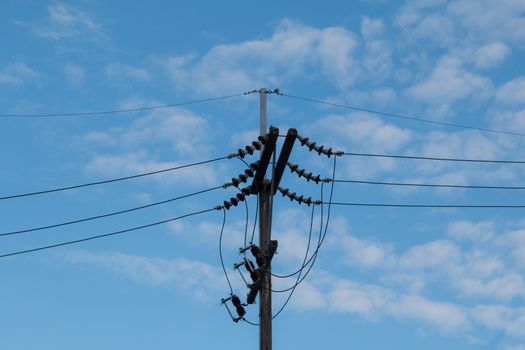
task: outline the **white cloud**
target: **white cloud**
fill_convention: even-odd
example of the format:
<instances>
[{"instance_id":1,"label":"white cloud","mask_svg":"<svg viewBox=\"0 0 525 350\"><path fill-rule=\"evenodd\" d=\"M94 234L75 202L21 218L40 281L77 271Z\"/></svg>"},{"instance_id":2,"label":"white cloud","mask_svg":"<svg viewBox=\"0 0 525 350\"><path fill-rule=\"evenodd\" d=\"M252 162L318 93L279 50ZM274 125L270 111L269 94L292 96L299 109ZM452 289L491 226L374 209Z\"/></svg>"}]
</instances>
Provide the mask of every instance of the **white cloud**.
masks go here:
<instances>
[{"instance_id":1,"label":"white cloud","mask_svg":"<svg viewBox=\"0 0 525 350\"><path fill-rule=\"evenodd\" d=\"M384 288L378 286L362 284L346 280L338 280L333 283L333 290L327 297L330 303L330 309L334 311L354 313L372 319L380 317L389 303L391 303L394 296L392 292Z\"/></svg>"},{"instance_id":2,"label":"white cloud","mask_svg":"<svg viewBox=\"0 0 525 350\"><path fill-rule=\"evenodd\" d=\"M525 76L520 76L506 83L498 89L496 97L500 101L506 103L516 103L525 104Z\"/></svg>"},{"instance_id":3,"label":"white cloud","mask_svg":"<svg viewBox=\"0 0 525 350\"><path fill-rule=\"evenodd\" d=\"M427 103L439 105L447 105L467 98L482 99L492 95L492 83L488 78L469 72L464 68L462 62L458 58L450 57L444 57L438 63L428 78L421 82L407 89L406 92L409 96Z\"/></svg>"},{"instance_id":4,"label":"white cloud","mask_svg":"<svg viewBox=\"0 0 525 350\"><path fill-rule=\"evenodd\" d=\"M35 28L36 34L42 37L55 40L59 40L67 38L72 39L76 39L81 38L89 40L94 40L107 39L100 24L95 21L89 14L73 6L62 3L55 3L48 6L48 19L46 24Z\"/></svg>"},{"instance_id":5,"label":"white cloud","mask_svg":"<svg viewBox=\"0 0 525 350\"><path fill-rule=\"evenodd\" d=\"M154 286L171 285L176 287L187 293L193 294L199 298L208 301L210 290L219 293L227 289L222 273L219 268L207 264L202 262L183 258L168 259L131 255L120 253L108 253L96 254L87 252L77 251L70 253L65 257L68 262L73 264L92 265L99 267L132 279L136 282Z\"/></svg>"},{"instance_id":6,"label":"white cloud","mask_svg":"<svg viewBox=\"0 0 525 350\"><path fill-rule=\"evenodd\" d=\"M506 38L522 42L525 38L525 32L523 28L524 19L521 17L525 11L525 4L519 0L505 0L496 2L489 0L461 0L451 2L447 7L447 12L451 15L455 17L459 24L468 31L470 35L485 39Z\"/></svg>"},{"instance_id":7,"label":"white cloud","mask_svg":"<svg viewBox=\"0 0 525 350\"><path fill-rule=\"evenodd\" d=\"M413 140L413 135L410 130L400 128L379 118L363 112L357 112L345 115L330 115L321 119L309 126L310 129L324 132L332 137L338 137L330 142L332 146L337 141L338 145L349 147L356 146L360 149L372 149L375 151L395 151L400 149Z\"/></svg>"},{"instance_id":8,"label":"white cloud","mask_svg":"<svg viewBox=\"0 0 525 350\"><path fill-rule=\"evenodd\" d=\"M102 174L110 177L131 175L149 172L186 165L185 161L173 162L152 160L146 152L136 152L134 153L126 153L111 155L98 155L86 164L86 171ZM167 172L152 176L147 177L149 181L153 180L165 185L183 184L190 185L205 185L209 186L216 185L219 181L216 172L211 165L202 165L200 166L183 168L174 172Z\"/></svg>"},{"instance_id":9,"label":"white cloud","mask_svg":"<svg viewBox=\"0 0 525 350\"><path fill-rule=\"evenodd\" d=\"M436 326L440 329L449 332L457 332L467 330L471 327L467 314L460 306L450 303L433 301L417 295L407 295L400 298L395 304L391 305L391 311L394 316L401 318L408 318L423 321Z\"/></svg>"},{"instance_id":10,"label":"white cloud","mask_svg":"<svg viewBox=\"0 0 525 350\"><path fill-rule=\"evenodd\" d=\"M201 57L187 55L177 56L161 59L176 85L182 88L191 87L198 91L213 92L220 88L235 91L250 90L255 87L281 85L292 78L303 75L310 76L321 75L341 87L349 86L355 81L358 71L353 55L358 43L354 34L344 28L332 27L321 29L306 26L292 20L283 20L276 29L271 38L248 41L236 44L226 44L215 46Z\"/></svg>"},{"instance_id":11,"label":"white cloud","mask_svg":"<svg viewBox=\"0 0 525 350\"><path fill-rule=\"evenodd\" d=\"M23 63L15 63L7 66L0 70L0 84L6 84L16 86L20 86L28 82L35 82L38 76L37 72Z\"/></svg>"},{"instance_id":12,"label":"white cloud","mask_svg":"<svg viewBox=\"0 0 525 350\"><path fill-rule=\"evenodd\" d=\"M486 45L481 47L477 49L474 55L474 62L476 67L483 69L492 68L498 66L510 53L510 48L502 42L497 41Z\"/></svg>"},{"instance_id":13,"label":"white cloud","mask_svg":"<svg viewBox=\"0 0 525 350\"><path fill-rule=\"evenodd\" d=\"M449 224L447 230L449 235L454 238L460 240L470 240L474 242L485 242L493 238L494 234L494 223L490 222L484 222L474 223L464 220L460 221L456 221Z\"/></svg>"}]
</instances>

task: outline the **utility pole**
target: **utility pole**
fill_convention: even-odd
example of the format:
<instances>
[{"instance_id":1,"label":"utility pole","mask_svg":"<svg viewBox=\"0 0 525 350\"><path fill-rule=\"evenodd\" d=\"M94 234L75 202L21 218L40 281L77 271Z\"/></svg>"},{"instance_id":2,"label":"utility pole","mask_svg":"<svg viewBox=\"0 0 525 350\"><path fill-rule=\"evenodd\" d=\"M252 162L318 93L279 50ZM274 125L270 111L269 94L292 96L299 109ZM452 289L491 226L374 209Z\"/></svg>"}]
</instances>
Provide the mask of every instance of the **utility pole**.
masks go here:
<instances>
[{"instance_id":1,"label":"utility pole","mask_svg":"<svg viewBox=\"0 0 525 350\"><path fill-rule=\"evenodd\" d=\"M263 273L263 281L260 293L259 301L260 307L259 312L259 322L260 334L259 338L260 350L272 350L272 315L271 292L271 268L270 245L270 196L272 195L269 181L264 177L259 193L259 246L263 255L266 260L266 267ZM263 136L266 134L267 94L267 90L261 87L260 92L260 135Z\"/></svg>"}]
</instances>

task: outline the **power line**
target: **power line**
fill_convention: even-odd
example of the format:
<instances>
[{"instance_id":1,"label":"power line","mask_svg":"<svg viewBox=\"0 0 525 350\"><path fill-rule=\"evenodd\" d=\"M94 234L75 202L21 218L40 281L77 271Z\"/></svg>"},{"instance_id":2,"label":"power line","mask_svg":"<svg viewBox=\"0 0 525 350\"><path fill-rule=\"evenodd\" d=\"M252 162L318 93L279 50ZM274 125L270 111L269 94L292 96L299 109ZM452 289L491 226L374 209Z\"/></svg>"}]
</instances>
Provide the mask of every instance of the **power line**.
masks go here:
<instances>
[{"instance_id":1,"label":"power line","mask_svg":"<svg viewBox=\"0 0 525 350\"><path fill-rule=\"evenodd\" d=\"M348 183L363 184L376 185L399 186L424 187L447 188L454 188L477 189L490 189L513 190L525 190L525 186L501 186L479 185L469 185L447 184L435 184L417 183L395 182L370 181L362 180L353 180L335 179L334 182L341 183Z\"/></svg>"},{"instance_id":2,"label":"power line","mask_svg":"<svg viewBox=\"0 0 525 350\"><path fill-rule=\"evenodd\" d=\"M445 204L441 205L437 204L408 204L386 203L362 203L354 202L356 203L346 202L331 202L332 205L343 206L351 206L374 207L389 207L412 208L491 208L512 209L525 208L525 205L472 205L450 204Z\"/></svg>"},{"instance_id":3,"label":"power line","mask_svg":"<svg viewBox=\"0 0 525 350\"><path fill-rule=\"evenodd\" d=\"M521 160L500 160L478 159L452 158L440 157L411 156L409 155L398 155L386 154L368 153L343 152L344 155L352 156L367 157L393 158L404 159L422 160L441 161L464 162L485 163L510 164L525 164L525 161Z\"/></svg>"},{"instance_id":4,"label":"power line","mask_svg":"<svg viewBox=\"0 0 525 350\"><path fill-rule=\"evenodd\" d=\"M117 114L135 112L152 110L169 108L214 101L227 99L245 95L248 93L238 93L236 94L228 95L195 100L177 103L160 105L146 107L132 108L111 110L87 112L52 113L32 114L0 114L0 118L34 118L57 117L72 117L91 116L102 115Z\"/></svg>"},{"instance_id":5,"label":"power line","mask_svg":"<svg viewBox=\"0 0 525 350\"><path fill-rule=\"evenodd\" d=\"M455 123L444 122L428 119L414 117L410 116L379 111L360 107L329 102L307 97L303 97L289 94L279 93L279 95L309 102L357 111L365 112L378 115L389 117L426 123L443 126L476 130L486 132L518 136L525 136L524 133L480 127Z\"/></svg>"},{"instance_id":6,"label":"power line","mask_svg":"<svg viewBox=\"0 0 525 350\"><path fill-rule=\"evenodd\" d=\"M10 195L0 197L0 200L5 200L24 197L31 196L39 195L68 190L92 186L110 183L142 177L148 176L161 173L173 171L181 169L214 162L231 158L228 156L224 156L208 160L192 163L174 167L166 168L154 171L143 173L122 177L112 179L93 182L50 189L32 192Z\"/></svg>"},{"instance_id":7,"label":"power line","mask_svg":"<svg viewBox=\"0 0 525 350\"><path fill-rule=\"evenodd\" d=\"M54 228L75 224L89 221L113 216L131 212L176 201L181 199L190 197L208 192L222 188L226 187L222 185L184 195L153 203L123 210L99 215L89 217L56 224L49 225L14 231L2 233L0 233L0 236L6 236L19 234Z\"/></svg>"},{"instance_id":8,"label":"power line","mask_svg":"<svg viewBox=\"0 0 525 350\"><path fill-rule=\"evenodd\" d=\"M323 191L324 183L321 184L321 217L320 234L318 243L316 249L306 264L301 270L307 265L311 262L311 263L303 276L292 286L288 288L281 290L272 290L272 292L280 293L290 291L295 289L308 275L313 267L318 256L319 251L326 237L327 232L329 224L331 211L332 201L334 189L334 181L332 181L331 186L330 194L328 202L323 202ZM323 233L323 204L328 204L327 216L325 225ZM332 180L335 179L336 165L336 161L337 157L334 157L333 164Z\"/></svg>"},{"instance_id":9,"label":"power line","mask_svg":"<svg viewBox=\"0 0 525 350\"><path fill-rule=\"evenodd\" d=\"M225 267L224 262L222 251L222 241L226 220L226 209L222 207L223 213L223 220L219 238L219 243L218 247L219 251L219 255L222 268L227 282L230 290L230 294L233 295L233 289L227 272Z\"/></svg>"},{"instance_id":10,"label":"power line","mask_svg":"<svg viewBox=\"0 0 525 350\"><path fill-rule=\"evenodd\" d=\"M305 266L305 264L308 258L308 255L311 243L312 234L315 209L315 204L312 208L310 222L309 235L307 247L305 253L300 271L297 276L294 288L291 290L285 301L280 308L272 318L272 320L276 318L285 308L291 299L294 293L298 283L301 277L302 272Z\"/></svg>"},{"instance_id":11,"label":"power line","mask_svg":"<svg viewBox=\"0 0 525 350\"><path fill-rule=\"evenodd\" d=\"M35 252L78 243L84 242L101 238L122 234L147 228L159 225L189 217L220 209L220 207L217 207L208 209L187 214L181 216L168 219L144 225L134 227L127 229L121 230L99 235L92 236L80 239L68 241L50 245L24 250L4 254L0 255L0 259L1 258Z\"/></svg>"}]
</instances>

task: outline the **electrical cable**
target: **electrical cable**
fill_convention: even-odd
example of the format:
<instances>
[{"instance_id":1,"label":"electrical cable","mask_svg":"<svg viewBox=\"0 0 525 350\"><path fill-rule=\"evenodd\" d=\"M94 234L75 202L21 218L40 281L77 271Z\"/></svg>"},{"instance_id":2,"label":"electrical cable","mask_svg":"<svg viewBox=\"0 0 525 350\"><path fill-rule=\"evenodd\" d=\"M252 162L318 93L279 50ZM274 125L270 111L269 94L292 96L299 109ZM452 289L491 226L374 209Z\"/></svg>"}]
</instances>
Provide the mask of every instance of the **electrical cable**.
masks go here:
<instances>
[{"instance_id":1,"label":"electrical cable","mask_svg":"<svg viewBox=\"0 0 525 350\"><path fill-rule=\"evenodd\" d=\"M486 132L494 133L517 136L525 136L525 134L517 132L493 129L455 123L444 122L428 119L420 118L404 115L385 112L370 109L347 105L329 102L311 98L281 93L279 95L309 102L326 105L334 107L369 113L389 117L420 122L443 126L474 130Z\"/></svg>"},{"instance_id":2,"label":"electrical cable","mask_svg":"<svg viewBox=\"0 0 525 350\"><path fill-rule=\"evenodd\" d=\"M295 272L283 275L277 274L271 272L272 277L274 277L282 279L289 278L301 273L301 272L308 264L311 260L311 259L312 258L308 259L309 248L310 248L312 236L313 222L315 208L315 204L312 208L309 233L308 237L308 241L304 258L301 267L296 271Z\"/></svg>"},{"instance_id":3,"label":"electrical cable","mask_svg":"<svg viewBox=\"0 0 525 350\"><path fill-rule=\"evenodd\" d=\"M304 269L305 263L308 257L309 248L310 248L312 234L313 228L314 215L315 209L315 204L312 208L310 224L309 233L309 237L307 246L304 258L302 264L302 268L300 273L299 273L295 283L296 285L290 292L285 301L281 307L277 312L276 314L272 316L272 320L274 319L283 311L293 295L296 288L297 284L301 277L302 269Z\"/></svg>"},{"instance_id":4,"label":"electrical cable","mask_svg":"<svg viewBox=\"0 0 525 350\"><path fill-rule=\"evenodd\" d=\"M293 289L299 285L308 275L313 267L318 256L318 253L325 238L326 238L327 230L328 229L331 210L332 201L334 189L334 182L332 181L329 200L327 203L321 200L321 204L327 204L328 206L326 222L324 229L324 232L313 255L312 262L305 273L298 282L295 283L294 286L281 290L272 290L272 292L281 293L289 291ZM334 157L334 163L333 167L332 180L335 179L336 165L336 161L337 157ZM321 220L321 226L322 222ZM322 226L321 227L322 232Z\"/></svg>"},{"instance_id":5,"label":"electrical cable","mask_svg":"<svg viewBox=\"0 0 525 350\"><path fill-rule=\"evenodd\" d=\"M182 199L190 197L208 192L222 188L224 188L224 185L222 185L184 195L153 203L123 210L99 215L89 217L56 224L49 225L14 231L0 233L0 237L25 233L37 231L65 226L89 221L113 216L131 212L176 201Z\"/></svg>"},{"instance_id":6,"label":"electrical cable","mask_svg":"<svg viewBox=\"0 0 525 350\"><path fill-rule=\"evenodd\" d=\"M402 186L421 187L453 188L478 189L490 189L513 190L525 190L525 186L501 186L479 185L469 185L447 184L434 184L416 183L394 182L371 181L361 180L351 180L335 179L334 182L343 183L367 184L372 185Z\"/></svg>"},{"instance_id":7,"label":"electrical cable","mask_svg":"<svg viewBox=\"0 0 525 350\"><path fill-rule=\"evenodd\" d=\"M344 152L342 154L350 156L369 157L394 158L401 159L424 160L439 161L465 162L484 163L509 164L525 164L525 161L521 160L499 160L477 159L451 158L441 157L432 157L418 156L400 155L382 154L366 153Z\"/></svg>"},{"instance_id":8,"label":"electrical cable","mask_svg":"<svg viewBox=\"0 0 525 350\"><path fill-rule=\"evenodd\" d=\"M230 294L233 295L233 289L227 272L224 263L222 251L222 239L225 226L226 218L226 209L222 207L223 213L223 221L221 230L219 238L219 254L222 268L225 275L226 280L230 289Z\"/></svg>"},{"instance_id":9,"label":"electrical cable","mask_svg":"<svg viewBox=\"0 0 525 350\"><path fill-rule=\"evenodd\" d=\"M80 184L51 189L33 192L24 193L20 194L9 195L0 197L0 200L5 200L23 197L32 196L74 189L98 185L110 183L142 177L153 175L166 172L169 172L181 169L214 162L231 158L228 156L224 156L208 160L192 163L174 167L166 168L154 171L143 173L122 177L112 179Z\"/></svg>"},{"instance_id":10,"label":"electrical cable","mask_svg":"<svg viewBox=\"0 0 525 350\"><path fill-rule=\"evenodd\" d=\"M374 207L388 207L411 208L475 208L489 208L512 209L525 208L525 205L472 205L450 204L446 204L442 205L436 204L407 204L385 203L359 203L337 202L332 202L331 205L344 206L351 206Z\"/></svg>"},{"instance_id":11,"label":"electrical cable","mask_svg":"<svg viewBox=\"0 0 525 350\"><path fill-rule=\"evenodd\" d=\"M217 207L212 208L195 212L172 218L152 223L134 227L127 229L121 230L99 235L92 236L80 239L69 241L59 243L35 248L8 253L0 255L0 258L29 253L74 244L107 237L121 234L139 230L151 227L156 226L188 217L197 215L216 210L219 208Z\"/></svg>"},{"instance_id":12,"label":"electrical cable","mask_svg":"<svg viewBox=\"0 0 525 350\"><path fill-rule=\"evenodd\" d=\"M213 101L227 99L246 95L246 93L235 94L208 98L195 100L184 102L145 107L111 110L102 111L84 112L60 113L25 114L0 114L0 118L34 118L57 117L71 117L92 116L114 114L118 114L134 112L145 111L170 108Z\"/></svg>"}]
</instances>

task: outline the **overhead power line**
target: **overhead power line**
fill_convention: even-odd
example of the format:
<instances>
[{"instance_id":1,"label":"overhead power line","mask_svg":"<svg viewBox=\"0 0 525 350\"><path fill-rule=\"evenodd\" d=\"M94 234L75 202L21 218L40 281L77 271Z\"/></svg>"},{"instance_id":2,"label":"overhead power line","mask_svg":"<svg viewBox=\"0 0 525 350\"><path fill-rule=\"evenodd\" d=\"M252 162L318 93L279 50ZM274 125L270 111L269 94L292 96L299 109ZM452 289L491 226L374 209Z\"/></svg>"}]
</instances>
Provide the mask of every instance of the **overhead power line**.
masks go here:
<instances>
[{"instance_id":1,"label":"overhead power line","mask_svg":"<svg viewBox=\"0 0 525 350\"><path fill-rule=\"evenodd\" d=\"M385 154L367 153L343 152L344 155L352 156L367 157L393 158L404 159L423 160L440 161L463 162L485 163L508 164L525 164L525 160L501 160L479 159L453 158L439 157L414 156L408 155L399 155Z\"/></svg>"},{"instance_id":2,"label":"overhead power line","mask_svg":"<svg viewBox=\"0 0 525 350\"><path fill-rule=\"evenodd\" d=\"M486 132L518 136L525 136L525 133L494 129L475 126L456 123L444 122L428 119L421 118L405 115L386 112L380 111L354 106L324 101L317 99L282 93L279 93L279 95L309 102L319 104L351 110L369 113L389 117L420 122L425 123L443 126L475 130Z\"/></svg>"},{"instance_id":3,"label":"overhead power line","mask_svg":"<svg viewBox=\"0 0 525 350\"><path fill-rule=\"evenodd\" d=\"M456 204L442 204L444 205L436 204L409 204L387 203L362 203L354 202L356 203L346 202L331 202L331 205L344 206L351 206L374 207L388 207L411 208L481 208L479 209L488 208L512 209L525 208L525 205L474 205L466 204L468 205ZM330 203L323 202L323 204L328 204Z\"/></svg>"},{"instance_id":4,"label":"overhead power line","mask_svg":"<svg viewBox=\"0 0 525 350\"><path fill-rule=\"evenodd\" d=\"M195 212L172 218L144 225L134 227L126 229L98 235L91 236L80 239L62 242L60 243L37 247L35 248L18 251L13 252L0 255L0 258L30 253L38 251L50 249L59 247L93 240L112 236L126 233L143 229L156 226L170 222L216 210L217 210L221 207L217 207L208 209Z\"/></svg>"},{"instance_id":5,"label":"overhead power line","mask_svg":"<svg viewBox=\"0 0 525 350\"><path fill-rule=\"evenodd\" d=\"M417 183L395 182L372 181L360 180L353 180L335 179L334 182L341 183L348 183L363 184L376 185L399 186L424 187L447 188L453 188L476 189L490 189L513 190L525 190L525 186L501 186L479 185L469 185L447 184L437 184Z\"/></svg>"},{"instance_id":6,"label":"overhead power line","mask_svg":"<svg viewBox=\"0 0 525 350\"><path fill-rule=\"evenodd\" d=\"M143 177L157 174L167 172L169 172L181 169L214 162L230 158L230 156L225 156L208 160L167 168L162 169L154 171L148 172L127 176L105 180L86 183L81 184L62 187L57 188L25 193L10 195L0 197L0 200L5 200L23 197L39 195L62 191L70 190L80 188L111 183Z\"/></svg>"},{"instance_id":7,"label":"overhead power line","mask_svg":"<svg viewBox=\"0 0 525 350\"><path fill-rule=\"evenodd\" d=\"M110 110L83 112L52 113L18 114L0 114L0 118L34 118L57 117L74 117L91 116L115 114L119 114L153 110L170 108L202 103L233 98L245 95L248 93L239 93L235 94L201 99L177 103L135 108L118 109Z\"/></svg>"},{"instance_id":8,"label":"overhead power line","mask_svg":"<svg viewBox=\"0 0 525 350\"><path fill-rule=\"evenodd\" d=\"M153 203L123 210L89 217L65 222L49 225L20 230L8 232L0 233L0 236L6 236L19 234L37 231L54 228L75 224L89 221L113 216L131 212L176 201L181 199L190 197L212 191L218 189L227 187L224 185L222 185L184 195Z\"/></svg>"}]
</instances>

